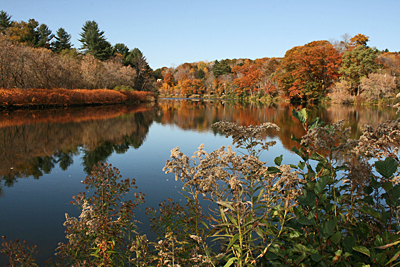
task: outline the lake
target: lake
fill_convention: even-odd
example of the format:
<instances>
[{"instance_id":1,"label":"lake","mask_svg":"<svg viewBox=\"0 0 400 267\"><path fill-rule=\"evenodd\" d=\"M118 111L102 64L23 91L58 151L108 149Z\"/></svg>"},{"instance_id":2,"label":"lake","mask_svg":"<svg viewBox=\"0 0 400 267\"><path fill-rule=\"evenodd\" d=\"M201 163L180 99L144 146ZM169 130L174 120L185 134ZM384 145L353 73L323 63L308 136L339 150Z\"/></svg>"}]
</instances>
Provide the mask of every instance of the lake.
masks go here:
<instances>
[{"instance_id":1,"label":"lake","mask_svg":"<svg viewBox=\"0 0 400 267\"><path fill-rule=\"evenodd\" d=\"M77 207L71 204L72 196L85 191L85 187L81 182L89 174L92 167L99 161L107 162L120 169L122 176L126 178L135 178L138 191L145 193L145 203L136 214L136 219L143 223L138 226L153 239L148 226L149 221L145 213L146 206L157 207L159 203L170 197L177 201L183 197L178 193L183 184L175 181L172 174L166 175L162 170L172 148L178 147L189 157L204 142L207 153L231 144L231 139L227 138L211 127L212 123L223 120L235 122L242 125L256 125L265 122L274 122L282 129L278 132L272 130L265 133L265 138L277 141L276 145L262 154L261 159L272 165L274 157L284 154L284 163L297 163L300 159L290 150L295 144L289 137L293 133L299 138L304 132L302 125L291 116L292 108L302 108L288 104L267 106L226 101L198 101L179 99L160 99L158 103L135 106L112 106L39 110L0 111L0 173L1 177L0 190L0 235L6 235L8 239L28 240L28 245L37 244L39 253L36 258L41 267L46 259L53 257L58 242L66 242L64 231L65 212L76 218L79 214ZM352 127L352 137L356 138L361 134L362 126L367 123L375 126L381 122L397 118L396 110L390 107L378 108L335 106L320 106L307 106L311 111L311 117L319 117L325 122L330 123L344 119L347 125ZM0 257L0 267L5 265L5 257Z\"/></svg>"}]
</instances>

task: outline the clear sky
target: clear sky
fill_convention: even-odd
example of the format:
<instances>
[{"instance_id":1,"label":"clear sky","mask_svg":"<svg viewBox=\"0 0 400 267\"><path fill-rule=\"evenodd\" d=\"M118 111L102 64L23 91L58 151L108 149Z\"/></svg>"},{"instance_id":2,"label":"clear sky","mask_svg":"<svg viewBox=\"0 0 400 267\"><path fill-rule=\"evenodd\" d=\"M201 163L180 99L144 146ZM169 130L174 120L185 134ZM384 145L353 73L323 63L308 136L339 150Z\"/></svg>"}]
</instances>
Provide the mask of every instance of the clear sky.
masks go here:
<instances>
[{"instance_id":1,"label":"clear sky","mask_svg":"<svg viewBox=\"0 0 400 267\"><path fill-rule=\"evenodd\" d=\"M275 0L245 0L241 1L233 0L111 0L0 0L0 9L12 16L12 20L27 21L31 18L45 24L55 33L60 26L73 36L71 40L75 48L80 48L79 35L85 22L92 19L99 24L99 28L105 32L105 36L111 44L123 43L131 49L137 47L143 52L152 68L177 66L186 62L211 61L229 58L242 58L283 57L286 51L294 47L318 40L340 39L343 34L347 33L351 36L361 33L370 37L369 46L392 51L400 51L400 0Z\"/></svg>"}]
</instances>

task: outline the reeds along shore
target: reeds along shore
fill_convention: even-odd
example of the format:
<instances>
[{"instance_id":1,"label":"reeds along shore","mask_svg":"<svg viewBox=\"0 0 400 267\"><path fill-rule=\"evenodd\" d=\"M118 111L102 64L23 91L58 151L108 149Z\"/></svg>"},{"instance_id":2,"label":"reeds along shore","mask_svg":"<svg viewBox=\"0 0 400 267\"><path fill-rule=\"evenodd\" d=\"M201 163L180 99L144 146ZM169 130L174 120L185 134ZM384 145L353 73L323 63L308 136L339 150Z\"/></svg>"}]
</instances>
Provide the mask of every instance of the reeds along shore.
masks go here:
<instances>
[{"instance_id":1,"label":"reeds along shore","mask_svg":"<svg viewBox=\"0 0 400 267\"><path fill-rule=\"evenodd\" d=\"M137 91L120 91L108 89L95 89L91 90L85 89L8 89L0 88L0 108L16 108L23 107L46 106L78 106L93 105L116 104L132 103L151 102L156 100L156 96L153 92Z\"/></svg>"}]
</instances>

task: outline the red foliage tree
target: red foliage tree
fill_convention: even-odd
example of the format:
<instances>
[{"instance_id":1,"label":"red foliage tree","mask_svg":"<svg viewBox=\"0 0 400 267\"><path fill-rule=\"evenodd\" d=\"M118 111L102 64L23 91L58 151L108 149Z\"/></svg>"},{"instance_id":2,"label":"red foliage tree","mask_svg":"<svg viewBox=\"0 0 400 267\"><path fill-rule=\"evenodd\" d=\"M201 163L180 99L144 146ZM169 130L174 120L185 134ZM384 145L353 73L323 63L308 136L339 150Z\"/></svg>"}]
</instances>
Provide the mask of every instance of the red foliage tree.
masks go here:
<instances>
[{"instance_id":1,"label":"red foliage tree","mask_svg":"<svg viewBox=\"0 0 400 267\"><path fill-rule=\"evenodd\" d=\"M278 69L277 80L280 86L286 94L292 99L316 100L325 95L327 90L339 77L338 70L341 63L341 58L336 49L327 41L315 41L302 46L295 47L287 51Z\"/></svg>"}]
</instances>

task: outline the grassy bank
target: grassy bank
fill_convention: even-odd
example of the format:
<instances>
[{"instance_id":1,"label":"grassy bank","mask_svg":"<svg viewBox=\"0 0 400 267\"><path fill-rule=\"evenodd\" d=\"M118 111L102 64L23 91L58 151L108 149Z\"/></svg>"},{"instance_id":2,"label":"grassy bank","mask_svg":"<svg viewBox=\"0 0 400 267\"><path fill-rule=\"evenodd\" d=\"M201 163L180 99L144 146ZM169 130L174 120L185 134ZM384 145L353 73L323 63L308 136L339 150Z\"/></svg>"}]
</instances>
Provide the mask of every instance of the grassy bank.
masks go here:
<instances>
[{"instance_id":1,"label":"grassy bank","mask_svg":"<svg viewBox=\"0 0 400 267\"><path fill-rule=\"evenodd\" d=\"M70 106L102 105L115 104L124 104L148 102L155 101L157 98L155 94L151 92L137 91L119 91L107 89L95 89L91 90L83 89L14 89L0 89L0 107L5 108L18 108L41 107Z\"/></svg>"}]
</instances>

